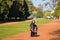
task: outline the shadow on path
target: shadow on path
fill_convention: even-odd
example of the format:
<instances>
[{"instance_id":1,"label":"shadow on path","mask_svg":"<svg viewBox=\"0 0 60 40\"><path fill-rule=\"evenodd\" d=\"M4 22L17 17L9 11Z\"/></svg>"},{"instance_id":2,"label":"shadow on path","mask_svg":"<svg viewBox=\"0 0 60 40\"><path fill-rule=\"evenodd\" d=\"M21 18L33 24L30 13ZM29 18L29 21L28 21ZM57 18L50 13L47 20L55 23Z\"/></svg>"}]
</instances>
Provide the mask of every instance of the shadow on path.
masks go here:
<instances>
[{"instance_id":1,"label":"shadow on path","mask_svg":"<svg viewBox=\"0 0 60 40\"><path fill-rule=\"evenodd\" d=\"M60 40L60 29L59 29L55 31L54 31L51 33L49 33L53 36L54 36L56 37L49 39L52 40Z\"/></svg>"},{"instance_id":2,"label":"shadow on path","mask_svg":"<svg viewBox=\"0 0 60 40\"><path fill-rule=\"evenodd\" d=\"M34 36L30 36L33 37L40 37L40 35L36 35Z\"/></svg>"}]
</instances>

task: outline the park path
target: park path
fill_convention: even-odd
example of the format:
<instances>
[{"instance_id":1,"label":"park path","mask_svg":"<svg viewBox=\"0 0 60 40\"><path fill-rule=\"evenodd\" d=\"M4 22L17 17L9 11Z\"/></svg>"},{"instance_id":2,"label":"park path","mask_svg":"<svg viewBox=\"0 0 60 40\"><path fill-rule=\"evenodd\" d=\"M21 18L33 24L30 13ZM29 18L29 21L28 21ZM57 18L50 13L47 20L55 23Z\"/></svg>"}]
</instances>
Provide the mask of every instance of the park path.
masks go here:
<instances>
[{"instance_id":1,"label":"park path","mask_svg":"<svg viewBox=\"0 0 60 40\"><path fill-rule=\"evenodd\" d=\"M26 32L24 33L11 36L12 37L5 38L2 40L60 40L60 20L55 20L47 24L42 25L39 29L38 27L38 36L34 37L32 37L30 36L30 32Z\"/></svg>"}]
</instances>

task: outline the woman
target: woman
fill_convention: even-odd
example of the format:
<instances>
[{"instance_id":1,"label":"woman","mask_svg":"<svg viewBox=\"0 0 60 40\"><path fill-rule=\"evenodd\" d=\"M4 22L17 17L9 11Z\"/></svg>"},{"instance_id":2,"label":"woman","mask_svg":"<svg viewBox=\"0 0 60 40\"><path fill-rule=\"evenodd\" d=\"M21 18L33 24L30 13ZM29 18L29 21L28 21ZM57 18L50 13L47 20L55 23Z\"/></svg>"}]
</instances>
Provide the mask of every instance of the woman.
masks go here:
<instances>
[{"instance_id":1,"label":"woman","mask_svg":"<svg viewBox=\"0 0 60 40\"><path fill-rule=\"evenodd\" d=\"M32 20L31 24L30 25L31 36L36 36L37 34L37 25L35 24L35 20Z\"/></svg>"}]
</instances>

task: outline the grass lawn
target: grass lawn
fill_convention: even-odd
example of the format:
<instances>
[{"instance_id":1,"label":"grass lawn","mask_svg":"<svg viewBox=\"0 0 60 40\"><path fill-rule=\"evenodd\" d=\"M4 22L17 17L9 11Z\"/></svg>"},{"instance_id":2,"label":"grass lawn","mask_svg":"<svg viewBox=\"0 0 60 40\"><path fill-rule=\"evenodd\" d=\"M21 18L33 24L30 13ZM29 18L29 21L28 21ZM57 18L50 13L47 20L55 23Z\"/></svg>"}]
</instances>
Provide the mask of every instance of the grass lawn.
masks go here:
<instances>
[{"instance_id":1,"label":"grass lawn","mask_svg":"<svg viewBox=\"0 0 60 40\"><path fill-rule=\"evenodd\" d=\"M15 24L4 25L0 26L0 39L14 35L28 31L29 31L30 26L29 28L30 24L31 21L28 21L24 22L26 21ZM37 23L38 27L42 25L43 24L50 22L52 20L43 19L41 20L36 20L36 25Z\"/></svg>"}]
</instances>

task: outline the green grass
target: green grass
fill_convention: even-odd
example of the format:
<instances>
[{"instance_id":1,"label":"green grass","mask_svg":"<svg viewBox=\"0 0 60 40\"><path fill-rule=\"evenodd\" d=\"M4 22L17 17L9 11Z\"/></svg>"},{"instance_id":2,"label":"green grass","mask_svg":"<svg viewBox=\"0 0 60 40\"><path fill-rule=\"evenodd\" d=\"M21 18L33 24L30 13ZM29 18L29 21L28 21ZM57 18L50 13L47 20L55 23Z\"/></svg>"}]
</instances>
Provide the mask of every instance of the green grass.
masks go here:
<instances>
[{"instance_id":1,"label":"green grass","mask_svg":"<svg viewBox=\"0 0 60 40\"><path fill-rule=\"evenodd\" d=\"M0 39L14 35L25 32L29 31L30 26L29 28L30 24L31 21L26 21L28 22L24 22L20 23L22 22L15 24L4 25L6 26L2 25L4 26L0 26ZM44 19L42 20L36 20L36 25L37 23L38 27L42 25L43 24L50 22L51 20Z\"/></svg>"}]
</instances>

